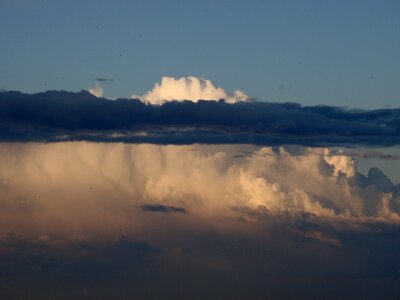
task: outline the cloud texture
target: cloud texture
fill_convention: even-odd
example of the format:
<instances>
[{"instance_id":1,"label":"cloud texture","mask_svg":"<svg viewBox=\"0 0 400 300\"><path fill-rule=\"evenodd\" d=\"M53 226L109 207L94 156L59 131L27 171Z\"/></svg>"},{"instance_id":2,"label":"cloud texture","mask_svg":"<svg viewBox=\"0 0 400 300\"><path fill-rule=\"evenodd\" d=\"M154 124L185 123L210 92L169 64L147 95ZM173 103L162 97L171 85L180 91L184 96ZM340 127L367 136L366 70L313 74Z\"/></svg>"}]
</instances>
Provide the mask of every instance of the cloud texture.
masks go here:
<instances>
[{"instance_id":1,"label":"cloud texture","mask_svg":"<svg viewBox=\"0 0 400 300\"><path fill-rule=\"evenodd\" d=\"M26 222L26 214L33 218L31 228L58 220L59 230L73 230L77 223L61 216L83 213L91 217L82 219L81 229L87 226L103 226L102 222L93 222L105 207L112 204L113 210L102 212L103 218L116 219L113 226L117 227L130 219L127 208L131 205L140 207L146 211L185 212L200 216L230 216L233 207L245 207L252 210L262 207L271 214L290 214L295 216L307 213L318 217L332 219L344 219L355 222L374 221L399 223L399 185L395 186L379 169L372 169L367 177L358 173L355 161L349 156L331 153L327 148L304 148L300 153L292 154L282 147L278 149L267 147L261 148L244 157L232 157L225 151L216 151L206 146L196 146L192 152L189 146L130 145L120 144L95 144L82 142L78 143L35 144L1 144L0 150L1 206L1 229L8 230L19 227L18 222Z\"/></svg>"},{"instance_id":2,"label":"cloud texture","mask_svg":"<svg viewBox=\"0 0 400 300\"><path fill-rule=\"evenodd\" d=\"M125 297L159 299L166 295L172 298L213 298L252 299L293 297L308 300L318 290L321 295L328 295L332 298L353 299L360 296L364 299L394 298L398 291L400 189L377 168L373 168L365 176L357 172L357 162L346 154L325 148L285 147L257 147L249 145L213 145L171 146L76 142L60 143L0 143L0 296L4 298L37 299L49 298L74 299Z\"/></svg>"}]
</instances>

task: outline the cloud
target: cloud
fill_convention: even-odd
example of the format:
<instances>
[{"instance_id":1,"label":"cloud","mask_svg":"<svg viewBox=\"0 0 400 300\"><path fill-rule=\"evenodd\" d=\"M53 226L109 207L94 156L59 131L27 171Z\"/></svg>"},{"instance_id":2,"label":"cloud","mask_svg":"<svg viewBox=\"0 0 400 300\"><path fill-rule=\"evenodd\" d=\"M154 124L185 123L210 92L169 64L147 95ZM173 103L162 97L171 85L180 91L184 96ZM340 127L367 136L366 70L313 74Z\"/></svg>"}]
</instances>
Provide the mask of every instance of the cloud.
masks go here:
<instances>
[{"instance_id":1,"label":"cloud","mask_svg":"<svg viewBox=\"0 0 400 300\"><path fill-rule=\"evenodd\" d=\"M316 231L305 232L305 236L309 238L315 239L319 241L329 243L336 246L340 246L342 245L341 241L335 238L328 236L322 232Z\"/></svg>"},{"instance_id":2,"label":"cloud","mask_svg":"<svg viewBox=\"0 0 400 300\"><path fill-rule=\"evenodd\" d=\"M192 76L187 77L175 78L166 76L161 78L161 83L156 83L152 90L142 96L132 95L132 98L138 98L146 103L159 105L169 101L181 101L188 100L194 102L201 100L217 100L224 99L228 103L235 103L241 101L249 101L249 98L246 94L239 90L235 90L230 96L220 87L215 86L213 82L209 80Z\"/></svg>"},{"instance_id":3,"label":"cloud","mask_svg":"<svg viewBox=\"0 0 400 300\"><path fill-rule=\"evenodd\" d=\"M232 207L264 208L273 214L296 214L308 213L323 218L359 221L369 219L396 223L398 214L396 188L384 174L376 168L372 168L367 178L357 172L356 162L351 157L331 154L328 148L306 148L301 154L292 154L283 147L276 149L269 147L258 148L247 157L236 159L223 150L213 150L207 146L196 146L197 151L189 151L190 146L172 146L88 143L84 142L69 143L39 144L1 144L0 149L0 189L1 195L0 199L2 226L12 229L28 215L41 215L44 219L38 225L59 218L59 214L87 214L81 221L80 227L92 226L98 215L104 219L115 220L111 226L116 228L130 221L129 205L139 205L145 213L151 211L184 213L188 209L192 214L200 216L218 215L229 216ZM77 226L76 222L69 223L68 217L65 224L60 221L60 231ZM84 212L74 211L82 205L86 208ZM113 210L101 212L109 205L113 205ZM52 184L52 189L47 188L49 180ZM103 221L95 225L103 227ZM81 198L85 199L84 205L80 203Z\"/></svg>"},{"instance_id":4,"label":"cloud","mask_svg":"<svg viewBox=\"0 0 400 300\"><path fill-rule=\"evenodd\" d=\"M341 149L341 153L347 156L356 157L354 158L370 159L374 159L393 160L400 160L400 155L392 154L386 154L379 152L381 151L372 150L352 151L343 152ZM336 153L340 154L339 152Z\"/></svg>"},{"instance_id":5,"label":"cloud","mask_svg":"<svg viewBox=\"0 0 400 300\"><path fill-rule=\"evenodd\" d=\"M391 145L400 144L400 109L389 109L370 111L349 110L335 107L303 107L297 104L285 103L239 102L230 104L222 101L200 101L195 102L185 101L180 102L170 101L160 105L150 105L136 99L122 99L110 100L97 97L86 91L75 93L63 91L49 91L32 95L15 92L0 92L0 141L29 140L53 141L68 140L87 140L186 144L193 143L249 143L269 145L278 144L298 144L309 145L353 143L375 145Z\"/></svg>"},{"instance_id":6,"label":"cloud","mask_svg":"<svg viewBox=\"0 0 400 300\"><path fill-rule=\"evenodd\" d=\"M116 80L113 78L108 78L100 77L96 77L95 80L101 82L113 82Z\"/></svg>"},{"instance_id":7,"label":"cloud","mask_svg":"<svg viewBox=\"0 0 400 300\"><path fill-rule=\"evenodd\" d=\"M321 295L334 293L333 298L382 298L390 298L398 292L399 238L400 222L395 185L388 193L378 189L389 187L375 169L365 179L357 171L357 161L340 157L345 155L326 148L274 147L260 147L245 145L193 145L189 146L110 143L64 142L60 143L0 143L0 296L7 299L22 298L109 299L122 294L132 299L157 298L161 295L187 299L194 295L209 299L222 295L232 299L287 298L289 290L294 299L300 293L307 299L312 298L317 287ZM245 152L247 156L235 158L232 154ZM190 215L179 213L187 209Z\"/></svg>"},{"instance_id":8,"label":"cloud","mask_svg":"<svg viewBox=\"0 0 400 300\"><path fill-rule=\"evenodd\" d=\"M95 87L89 88L88 91L89 92L93 95L99 98L103 96L103 89L100 85L96 84Z\"/></svg>"},{"instance_id":9,"label":"cloud","mask_svg":"<svg viewBox=\"0 0 400 300\"><path fill-rule=\"evenodd\" d=\"M146 204L141 206L141 209L146 212L155 212L174 213L187 213L185 208L172 206L168 206L160 204L155 204L149 205L151 204Z\"/></svg>"},{"instance_id":10,"label":"cloud","mask_svg":"<svg viewBox=\"0 0 400 300\"><path fill-rule=\"evenodd\" d=\"M350 156L340 151L334 152L327 148L306 148L305 153L310 154L315 154L324 157L324 161L329 165L333 167L333 173L336 177L341 173L349 177L353 177L356 172L356 168L354 159Z\"/></svg>"}]
</instances>

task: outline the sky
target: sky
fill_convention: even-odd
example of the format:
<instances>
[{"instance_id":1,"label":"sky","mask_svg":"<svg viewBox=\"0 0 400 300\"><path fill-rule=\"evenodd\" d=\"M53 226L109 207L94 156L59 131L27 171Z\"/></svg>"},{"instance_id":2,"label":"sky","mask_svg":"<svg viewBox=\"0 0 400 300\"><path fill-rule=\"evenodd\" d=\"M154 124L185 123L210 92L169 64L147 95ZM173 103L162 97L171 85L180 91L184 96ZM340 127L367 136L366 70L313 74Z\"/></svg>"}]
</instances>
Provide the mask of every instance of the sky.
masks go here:
<instances>
[{"instance_id":1,"label":"sky","mask_svg":"<svg viewBox=\"0 0 400 300\"><path fill-rule=\"evenodd\" d=\"M400 1L210 1L0 0L0 299L400 299L400 32Z\"/></svg>"},{"instance_id":2,"label":"sky","mask_svg":"<svg viewBox=\"0 0 400 300\"><path fill-rule=\"evenodd\" d=\"M100 84L104 90L104 96L111 98L146 94L163 76L180 77L194 76L209 79L230 93L237 89L260 101L279 102L295 102L305 105L319 104L365 108L400 107L400 3L396 1L152 1L117 1L1 0L0 5L0 89L21 91L30 93L48 90L61 90L78 91ZM109 79L95 82L96 78Z\"/></svg>"}]
</instances>

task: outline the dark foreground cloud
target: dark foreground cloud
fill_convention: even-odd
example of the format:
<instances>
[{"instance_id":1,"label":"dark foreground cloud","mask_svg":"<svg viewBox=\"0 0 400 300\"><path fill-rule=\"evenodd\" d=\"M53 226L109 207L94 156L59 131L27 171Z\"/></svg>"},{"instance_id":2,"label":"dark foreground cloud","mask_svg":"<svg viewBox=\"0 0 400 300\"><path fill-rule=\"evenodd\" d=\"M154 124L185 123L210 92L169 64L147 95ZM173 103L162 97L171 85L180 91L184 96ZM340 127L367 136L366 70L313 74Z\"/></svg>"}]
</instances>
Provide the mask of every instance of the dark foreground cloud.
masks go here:
<instances>
[{"instance_id":1,"label":"dark foreground cloud","mask_svg":"<svg viewBox=\"0 0 400 300\"><path fill-rule=\"evenodd\" d=\"M150 205L152 204L141 205L142 210L146 212L155 212L174 213L187 213L186 209L181 207L169 206L164 205L160 204L156 204Z\"/></svg>"},{"instance_id":2,"label":"dark foreground cloud","mask_svg":"<svg viewBox=\"0 0 400 300\"><path fill-rule=\"evenodd\" d=\"M19 140L40 140L45 141L78 140L140 142L169 143L181 144L190 143L240 143L273 144L289 143L316 144L358 143L363 144L400 144L400 109L385 109L369 111L323 106L306 107L292 103L271 103L249 102L226 103L222 100L218 101L178 102L170 101L161 105L146 104L137 99L123 99L111 100L96 97L87 91L76 93L61 91L50 91L31 95L17 92L0 92L0 140L6 141Z\"/></svg>"}]
</instances>

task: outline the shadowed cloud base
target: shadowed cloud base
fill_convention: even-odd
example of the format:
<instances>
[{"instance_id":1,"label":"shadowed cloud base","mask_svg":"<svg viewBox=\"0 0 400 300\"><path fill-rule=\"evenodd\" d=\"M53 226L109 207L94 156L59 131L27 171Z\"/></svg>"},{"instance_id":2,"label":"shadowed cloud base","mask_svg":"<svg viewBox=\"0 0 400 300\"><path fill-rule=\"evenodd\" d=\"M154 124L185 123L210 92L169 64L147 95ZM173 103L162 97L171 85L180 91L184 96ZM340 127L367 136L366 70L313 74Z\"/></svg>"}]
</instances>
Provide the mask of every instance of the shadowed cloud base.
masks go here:
<instances>
[{"instance_id":1,"label":"shadowed cloud base","mask_svg":"<svg viewBox=\"0 0 400 300\"><path fill-rule=\"evenodd\" d=\"M137 143L177 144L209 143L213 144L248 143L267 145L292 144L317 145L352 144L379 145L395 145L400 143L400 109L385 109L370 111L354 110L325 106L304 107L293 103L277 103L247 102L227 103L223 101L171 101L158 105L146 104L137 99L124 99L110 100L98 98L86 91L76 93L61 91L50 91L31 95L17 92L0 92L0 141L59 141L78 140L101 141L117 141ZM95 92L101 93L100 86Z\"/></svg>"}]
</instances>

